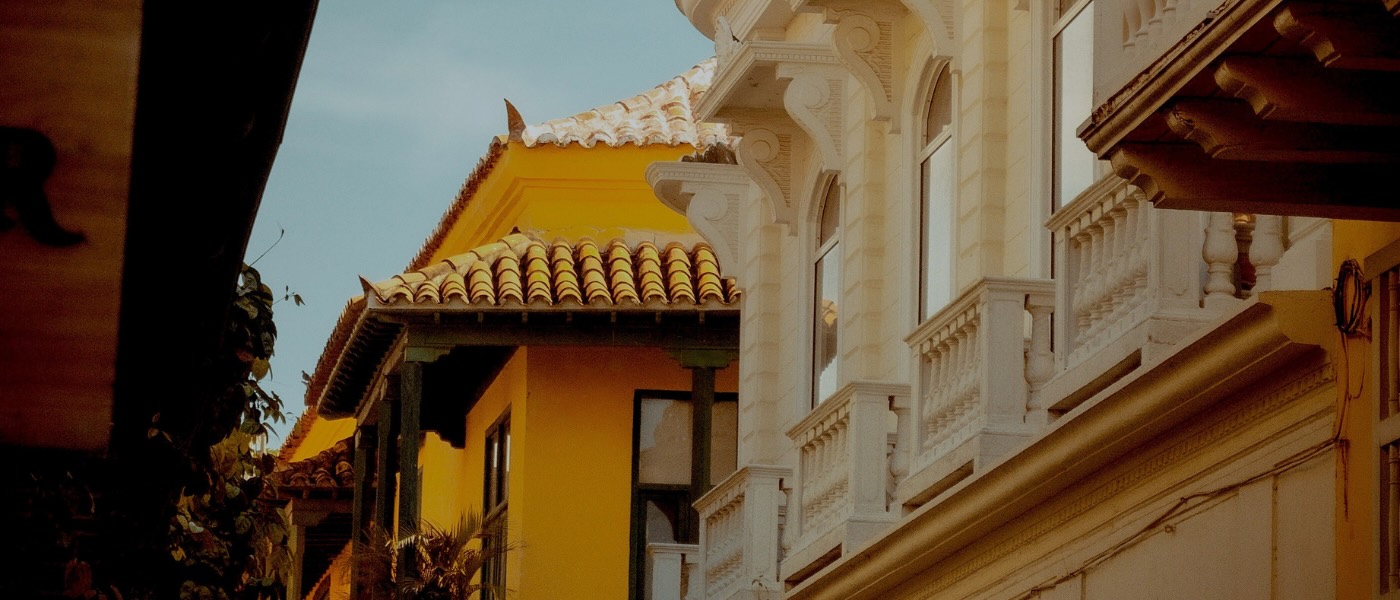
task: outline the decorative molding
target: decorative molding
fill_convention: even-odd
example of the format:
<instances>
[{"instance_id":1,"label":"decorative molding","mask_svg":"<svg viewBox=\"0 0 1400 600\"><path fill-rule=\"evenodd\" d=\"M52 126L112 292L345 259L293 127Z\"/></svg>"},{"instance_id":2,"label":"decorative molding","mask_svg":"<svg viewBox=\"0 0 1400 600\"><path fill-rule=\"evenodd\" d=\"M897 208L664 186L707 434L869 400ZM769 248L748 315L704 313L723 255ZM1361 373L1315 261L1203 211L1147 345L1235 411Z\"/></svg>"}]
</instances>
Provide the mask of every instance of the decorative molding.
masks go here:
<instances>
[{"instance_id":1,"label":"decorative molding","mask_svg":"<svg viewBox=\"0 0 1400 600\"><path fill-rule=\"evenodd\" d=\"M844 164L844 94L845 78L843 72L835 68L783 65L778 68L778 78L791 80L783 96L784 106L791 118L804 132L815 147L822 162L822 172L838 172Z\"/></svg>"},{"instance_id":2,"label":"decorative molding","mask_svg":"<svg viewBox=\"0 0 1400 600\"><path fill-rule=\"evenodd\" d=\"M754 127L744 132L736 152L738 163L745 170L767 198L773 213L774 222L786 225L791 234L795 229L797 212L791 192L793 168L792 161L793 136L789 133Z\"/></svg>"},{"instance_id":3,"label":"decorative molding","mask_svg":"<svg viewBox=\"0 0 1400 600\"><path fill-rule=\"evenodd\" d=\"M687 162L656 162L649 166L646 172L647 181L663 204L678 213L685 215L696 231L710 243L718 259L721 277L734 277L741 269L739 254L739 225L741 201L752 180L742 167L736 165Z\"/></svg>"},{"instance_id":4,"label":"decorative molding","mask_svg":"<svg viewBox=\"0 0 1400 600\"><path fill-rule=\"evenodd\" d=\"M1003 540L952 569L947 570L909 596L912 600L929 600L943 590L1051 533L1062 529L1068 522L1111 500L1116 496L1209 449L1218 446L1221 441L1239 434L1241 430L1279 411L1294 401L1334 381L1335 375L1331 363L1318 366L1300 376L1279 385L1269 392L1214 419L1194 433L1142 460L1127 472L1084 493L1052 514L1038 520L1013 537Z\"/></svg>"},{"instance_id":5,"label":"decorative molding","mask_svg":"<svg viewBox=\"0 0 1400 600\"><path fill-rule=\"evenodd\" d=\"M823 0L815 3L826 9L826 22L836 24L832 40L835 51L842 64L866 89L873 99L874 119L890 123L892 133L898 133L899 104L894 79L895 75L894 56L895 23L908 12L902 3L892 0L877 2L842 0Z\"/></svg>"}]
</instances>

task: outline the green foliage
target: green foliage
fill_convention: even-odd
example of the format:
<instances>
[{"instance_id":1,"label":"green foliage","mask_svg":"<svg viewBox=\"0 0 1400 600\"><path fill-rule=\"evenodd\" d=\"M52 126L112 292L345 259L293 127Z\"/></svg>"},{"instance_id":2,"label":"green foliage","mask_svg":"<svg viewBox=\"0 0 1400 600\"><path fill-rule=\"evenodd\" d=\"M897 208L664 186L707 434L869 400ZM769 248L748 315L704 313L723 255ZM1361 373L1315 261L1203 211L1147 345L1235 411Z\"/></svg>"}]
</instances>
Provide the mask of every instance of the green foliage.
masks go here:
<instances>
[{"instance_id":1,"label":"green foliage","mask_svg":"<svg viewBox=\"0 0 1400 600\"><path fill-rule=\"evenodd\" d=\"M418 531L395 540L382 529L373 526L368 542L359 546L357 567L361 574L361 581L370 597L379 598L395 597L407 600L464 600L476 597L485 589L479 577L487 560L502 560L514 548L501 542L507 538L504 526L484 526L479 514L472 512L461 518L455 526L447 530L430 522L421 523ZM412 561L408 569L397 569L392 581L390 565L397 558L407 557ZM505 589L491 589L492 597L505 598Z\"/></svg>"},{"instance_id":2,"label":"green foliage","mask_svg":"<svg viewBox=\"0 0 1400 600\"><path fill-rule=\"evenodd\" d=\"M285 422L281 399L258 384L267 375L277 333L272 318L273 295L254 269L244 266L226 333L226 357L235 376L224 391L238 417L225 427L224 435L193 462L199 466L203 480L180 490L169 528L169 557L184 574L179 592L180 599L233 598L257 600L282 598L291 563L286 543L288 526L282 514L260 498L264 478L275 467L275 456L264 450L268 422Z\"/></svg>"}]
</instances>

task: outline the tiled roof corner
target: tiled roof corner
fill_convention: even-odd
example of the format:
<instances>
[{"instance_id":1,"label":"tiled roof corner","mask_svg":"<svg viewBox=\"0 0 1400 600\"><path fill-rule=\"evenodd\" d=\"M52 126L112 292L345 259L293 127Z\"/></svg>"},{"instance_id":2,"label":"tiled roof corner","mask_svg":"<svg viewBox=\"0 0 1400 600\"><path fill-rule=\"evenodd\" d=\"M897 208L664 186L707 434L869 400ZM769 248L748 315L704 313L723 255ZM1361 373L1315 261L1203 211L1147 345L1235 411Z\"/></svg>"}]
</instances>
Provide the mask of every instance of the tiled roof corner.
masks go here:
<instances>
[{"instance_id":1,"label":"tiled roof corner","mask_svg":"<svg viewBox=\"0 0 1400 600\"><path fill-rule=\"evenodd\" d=\"M614 147L634 144L639 146L657 144L672 146L688 144L700 149L718 145L727 145L732 142L727 127L721 124L696 122L693 107L711 83L715 69L715 59L711 58L644 93L575 115L525 127L522 140L529 147L547 144L566 146L574 143L590 148L598 144Z\"/></svg>"},{"instance_id":2,"label":"tiled roof corner","mask_svg":"<svg viewBox=\"0 0 1400 600\"><path fill-rule=\"evenodd\" d=\"M631 244L620 238L600 244L588 238L573 242L560 239L547 243L526 234L515 233L461 255L375 283L363 281L366 294L385 307L459 304L464 306L527 307L571 306L615 309L637 307L687 309L708 305L731 306L740 296L732 279L721 278L716 257L709 244L656 243L649 240Z\"/></svg>"},{"instance_id":3,"label":"tiled roof corner","mask_svg":"<svg viewBox=\"0 0 1400 600\"><path fill-rule=\"evenodd\" d=\"M353 486L354 478L352 447L352 438L346 438L337 442L331 447L314 456L300 461L281 463L278 468L268 475L268 484L281 495L302 495L311 490L346 490Z\"/></svg>"}]
</instances>

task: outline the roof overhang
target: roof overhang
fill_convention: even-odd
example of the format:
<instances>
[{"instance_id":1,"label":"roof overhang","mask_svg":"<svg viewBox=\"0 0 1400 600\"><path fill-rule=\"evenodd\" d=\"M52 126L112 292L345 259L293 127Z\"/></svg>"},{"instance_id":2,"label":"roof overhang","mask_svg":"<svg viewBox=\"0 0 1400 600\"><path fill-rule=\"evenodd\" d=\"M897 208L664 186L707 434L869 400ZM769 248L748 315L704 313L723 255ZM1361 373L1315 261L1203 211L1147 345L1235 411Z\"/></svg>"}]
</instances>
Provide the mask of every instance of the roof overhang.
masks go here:
<instances>
[{"instance_id":1,"label":"roof overhang","mask_svg":"<svg viewBox=\"0 0 1400 600\"><path fill-rule=\"evenodd\" d=\"M1400 206L1382 192L1400 158L1400 105L1393 100L1400 91L1400 24L1393 2L1307 2L1300 0L1246 0L1223 4L1160 55L1124 87L1108 96L1078 133L1100 158L1111 160L1117 173L1142 188L1156 207L1373 220L1400 220ZM1102 1L1096 9L1107 11L1116 3ZM1108 42L1101 42L1095 53L1108 52Z\"/></svg>"}]
</instances>

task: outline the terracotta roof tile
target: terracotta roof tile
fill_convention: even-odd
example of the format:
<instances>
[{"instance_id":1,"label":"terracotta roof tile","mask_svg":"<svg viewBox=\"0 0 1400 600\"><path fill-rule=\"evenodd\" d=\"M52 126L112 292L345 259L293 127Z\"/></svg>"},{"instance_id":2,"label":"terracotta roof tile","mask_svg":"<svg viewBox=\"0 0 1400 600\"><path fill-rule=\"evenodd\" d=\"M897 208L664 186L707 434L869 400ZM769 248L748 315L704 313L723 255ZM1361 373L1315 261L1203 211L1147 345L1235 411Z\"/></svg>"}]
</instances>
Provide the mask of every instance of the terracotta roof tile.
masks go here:
<instances>
[{"instance_id":1,"label":"terracotta roof tile","mask_svg":"<svg viewBox=\"0 0 1400 600\"><path fill-rule=\"evenodd\" d=\"M383 306L411 306L452 304L511 307L571 305L608 308L649 307L692 308L705 305L730 306L740 297L732 280L721 279L713 250L703 242L690 247L672 241L659 251L653 242L643 241L634 246L619 238L601 245L586 237L574 243L560 239L547 244L526 234L511 234L500 240L429 266L376 283L361 279L367 295Z\"/></svg>"},{"instance_id":2,"label":"terracotta roof tile","mask_svg":"<svg viewBox=\"0 0 1400 600\"><path fill-rule=\"evenodd\" d=\"M337 442L331 447L312 457L298 461L279 464L278 468L268 475L267 482L271 487L276 489L279 495L301 495L314 490L333 490L338 491L350 489L354 483L352 444L352 438L347 438Z\"/></svg>"},{"instance_id":3,"label":"terracotta roof tile","mask_svg":"<svg viewBox=\"0 0 1400 600\"><path fill-rule=\"evenodd\" d=\"M566 146L574 142L589 148L599 143L616 148L630 143L638 145L661 144L671 146L689 144L701 149L732 142L727 127L721 124L695 122L693 107L710 84L715 71L715 59L711 58L645 93L572 116L525 127L522 140L529 147L546 144Z\"/></svg>"}]
</instances>

